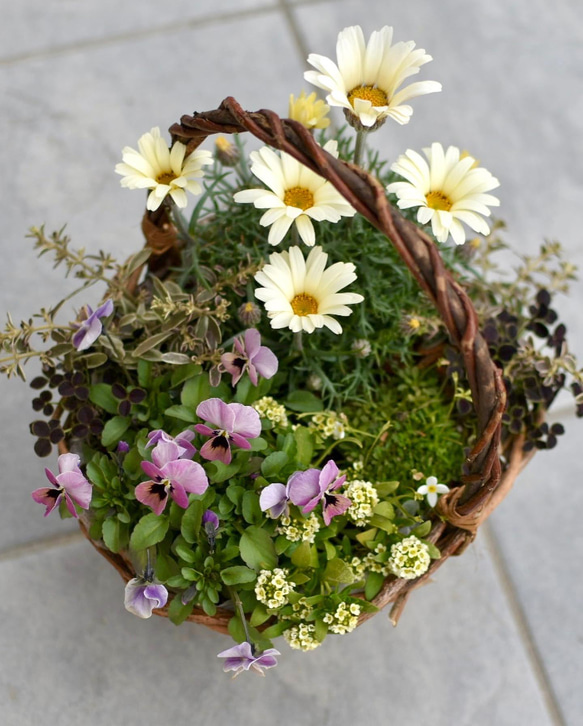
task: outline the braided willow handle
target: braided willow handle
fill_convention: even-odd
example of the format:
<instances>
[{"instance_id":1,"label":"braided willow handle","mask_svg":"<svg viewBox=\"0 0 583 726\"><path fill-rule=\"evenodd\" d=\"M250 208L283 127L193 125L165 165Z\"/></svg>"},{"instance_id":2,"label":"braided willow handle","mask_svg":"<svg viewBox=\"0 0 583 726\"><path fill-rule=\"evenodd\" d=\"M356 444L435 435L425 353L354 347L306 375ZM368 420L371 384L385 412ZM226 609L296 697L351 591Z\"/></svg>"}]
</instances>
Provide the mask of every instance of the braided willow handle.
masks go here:
<instances>
[{"instance_id":1,"label":"braided willow handle","mask_svg":"<svg viewBox=\"0 0 583 726\"><path fill-rule=\"evenodd\" d=\"M237 133L248 131L265 143L289 154L313 171L327 179L357 211L390 240L421 287L431 299L443 319L453 343L462 354L478 422L478 438L467 458L463 491L455 490L441 498L439 511L453 524L474 532L485 508L501 480L501 465L498 452L506 395L501 372L493 363L486 343L478 328L477 314L467 294L445 267L435 243L415 225L406 220L389 202L382 186L375 178L358 167L335 158L318 145L311 133L298 122L280 118L272 111L245 112L234 98L228 96L217 110L185 116L169 130L174 141L185 143L190 153L210 135L216 133Z\"/></svg>"}]
</instances>

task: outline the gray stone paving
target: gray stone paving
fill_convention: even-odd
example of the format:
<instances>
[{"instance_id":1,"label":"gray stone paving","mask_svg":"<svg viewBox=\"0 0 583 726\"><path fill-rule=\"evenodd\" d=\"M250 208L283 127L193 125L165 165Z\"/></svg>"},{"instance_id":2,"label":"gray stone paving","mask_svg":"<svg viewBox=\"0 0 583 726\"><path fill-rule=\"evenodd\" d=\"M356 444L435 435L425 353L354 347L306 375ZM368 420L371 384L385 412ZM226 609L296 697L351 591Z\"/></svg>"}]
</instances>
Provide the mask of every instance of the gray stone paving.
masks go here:
<instances>
[{"instance_id":1,"label":"gray stone paving","mask_svg":"<svg viewBox=\"0 0 583 726\"><path fill-rule=\"evenodd\" d=\"M367 33L384 24L394 25L397 40L414 39L436 59L422 70L423 78L442 81L444 92L414 100L415 113L409 126L385 125L374 140L389 156L439 140L467 148L500 179L501 216L509 223L508 237L517 248L533 253L543 238L560 238L573 262L583 265L578 213L583 195L583 6L575 0L550 5L540 0L473 2L418 0L405 3L347 0L285 3L280 0L176 0L172 2L92 0L22 0L3 7L0 28L0 163L3 170L0 307L19 320L74 286L36 256L24 236L29 225L46 222L49 229L66 223L75 242L94 252L102 247L123 257L140 246L141 198L122 191L112 170L123 147L153 125L165 128L183 113L214 108L225 95L234 95L248 108L270 107L285 113L288 94L303 88L304 51L332 54L338 29L360 22ZM381 614L347 639L337 638L307 656L289 651L266 679L228 679L214 657L229 641L199 627L176 627L160 619L143 622L124 612L122 580L75 535L73 523L42 517L29 492L42 484L44 463L31 455L29 389L2 379L0 385L4 426L0 447L3 505L0 514L0 725L7 726L127 725L157 723L399 724L449 726L576 726L583 721L581 583L582 538L580 528L583 425L568 416L568 433L556 452L539 454L472 548L440 570L435 582L414 594L397 629ZM579 282L561 307L572 332L572 347L583 356L583 285Z\"/></svg>"}]
</instances>

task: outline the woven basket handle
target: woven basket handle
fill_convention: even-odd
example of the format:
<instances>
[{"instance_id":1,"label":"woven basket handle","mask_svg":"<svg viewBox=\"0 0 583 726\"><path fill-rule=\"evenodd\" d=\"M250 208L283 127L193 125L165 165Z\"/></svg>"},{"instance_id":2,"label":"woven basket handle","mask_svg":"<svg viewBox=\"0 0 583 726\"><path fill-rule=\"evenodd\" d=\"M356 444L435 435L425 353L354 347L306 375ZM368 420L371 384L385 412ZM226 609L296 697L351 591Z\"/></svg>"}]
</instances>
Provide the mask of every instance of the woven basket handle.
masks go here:
<instances>
[{"instance_id":1,"label":"woven basket handle","mask_svg":"<svg viewBox=\"0 0 583 726\"><path fill-rule=\"evenodd\" d=\"M389 203L383 187L375 178L358 167L335 158L318 145L309 131L296 121L283 119L270 110L245 112L234 98L228 96L217 110L182 116L181 121L169 129L173 140L186 144L190 153L209 136L216 133L228 134L248 131L268 145L288 153L304 165L329 181L351 205L390 240L417 281L437 308L448 330L452 342L462 353L478 423L477 441L467 458L463 489L455 489L440 499L439 510L451 524L474 532L480 521L490 509L487 505L501 480L501 465L498 452L501 432L501 420L507 398L501 372L492 361L486 342L479 331L477 314L467 294L446 269L435 243L416 226L408 221Z\"/></svg>"}]
</instances>

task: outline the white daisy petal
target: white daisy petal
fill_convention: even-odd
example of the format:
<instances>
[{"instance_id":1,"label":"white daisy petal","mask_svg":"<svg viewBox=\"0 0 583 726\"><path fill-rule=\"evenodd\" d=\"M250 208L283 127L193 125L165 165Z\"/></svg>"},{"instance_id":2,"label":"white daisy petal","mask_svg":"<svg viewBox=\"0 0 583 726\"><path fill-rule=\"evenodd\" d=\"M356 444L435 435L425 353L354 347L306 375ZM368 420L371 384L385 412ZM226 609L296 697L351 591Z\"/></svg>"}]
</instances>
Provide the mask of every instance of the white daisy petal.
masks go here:
<instances>
[{"instance_id":1,"label":"white daisy petal","mask_svg":"<svg viewBox=\"0 0 583 726\"><path fill-rule=\"evenodd\" d=\"M310 333L318 328L327 327L335 333L340 333L342 328L332 315L348 316L353 311L347 306L361 302L365 299L359 293L344 293L339 291L356 278L353 264L338 262L326 269L327 256L319 246L312 247L306 261L299 246L292 246L287 253L271 253L269 262L254 276L257 283L262 286L256 289L255 294L258 299L264 302L272 327L277 328L287 327L294 332L304 331ZM305 219L312 224L305 214L297 220Z\"/></svg>"},{"instance_id":2,"label":"white daisy petal","mask_svg":"<svg viewBox=\"0 0 583 726\"><path fill-rule=\"evenodd\" d=\"M489 206L499 206L499 199L485 193L499 186L499 181L485 169L477 166L475 159L467 155L462 156L456 147L449 147L445 150L438 142L423 150L427 158L427 162L416 152L408 150L390 167L408 182L393 182L387 186L387 192L397 195L397 204L402 209L418 207L418 220L422 225L431 222L433 234L439 242L445 242L450 235L455 244L464 244L466 236L462 222L476 232L487 235L491 229L484 218L490 216Z\"/></svg>"},{"instance_id":3,"label":"white daisy petal","mask_svg":"<svg viewBox=\"0 0 583 726\"><path fill-rule=\"evenodd\" d=\"M389 116L402 125L407 123L412 113L412 108L403 104L413 97L441 90L441 84L431 81L413 83L396 92L407 78L418 73L421 66L430 61L431 57L422 49L415 50L415 42L393 43L393 30L388 26L373 32L367 44L360 26L350 26L339 32L336 47L337 64L322 55L309 54L308 63L317 70L304 73L305 80L329 92L326 100L329 105L348 109L356 127L375 127Z\"/></svg>"}]
</instances>

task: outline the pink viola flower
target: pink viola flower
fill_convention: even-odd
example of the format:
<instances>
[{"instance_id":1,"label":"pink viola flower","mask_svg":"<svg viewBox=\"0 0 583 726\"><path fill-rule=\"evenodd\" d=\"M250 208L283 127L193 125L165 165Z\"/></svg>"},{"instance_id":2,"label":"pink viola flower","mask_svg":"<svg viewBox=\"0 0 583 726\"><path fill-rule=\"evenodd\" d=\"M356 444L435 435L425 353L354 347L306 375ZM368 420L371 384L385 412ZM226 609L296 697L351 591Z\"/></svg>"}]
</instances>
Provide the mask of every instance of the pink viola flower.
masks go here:
<instances>
[{"instance_id":1,"label":"pink viola flower","mask_svg":"<svg viewBox=\"0 0 583 726\"><path fill-rule=\"evenodd\" d=\"M324 522L328 527L333 517L343 515L353 502L345 496L335 493L344 483L346 479L345 475L339 477L339 470L334 461L330 460L321 470L311 469L294 473L290 478L288 482L289 497L293 504L301 507L304 514L311 513L321 501L322 505Z\"/></svg>"},{"instance_id":2,"label":"pink viola flower","mask_svg":"<svg viewBox=\"0 0 583 726\"><path fill-rule=\"evenodd\" d=\"M181 447L174 442L166 442L160 441L152 451L152 462L142 460L141 465L143 470L151 479L138 485L135 490L136 499L152 509L159 516L165 508L170 496L182 508L186 509L189 503L188 498L188 493L203 494L208 487L208 479L204 470L200 464L187 459L180 458Z\"/></svg>"},{"instance_id":3,"label":"pink viola flower","mask_svg":"<svg viewBox=\"0 0 583 726\"><path fill-rule=\"evenodd\" d=\"M88 510L92 496L92 486L80 470L80 458L77 454L68 453L59 456L58 461L59 474L55 476L48 468L44 470L53 488L47 487L37 489L32 494L32 498L37 502L46 506L45 517L58 506L63 498L71 515L77 518L76 505Z\"/></svg>"},{"instance_id":4,"label":"pink viola flower","mask_svg":"<svg viewBox=\"0 0 583 726\"><path fill-rule=\"evenodd\" d=\"M226 659L223 666L224 672L235 671L233 678L237 676L244 671L252 670L264 676L263 670L277 666L277 660L276 656L280 656L280 652L273 648L268 649L255 656L253 650L249 642L246 641L220 653L217 657Z\"/></svg>"},{"instance_id":5,"label":"pink viola flower","mask_svg":"<svg viewBox=\"0 0 583 726\"><path fill-rule=\"evenodd\" d=\"M253 385L257 387L259 374L266 379L273 377L278 369L278 360L274 353L267 347L261 345L261 336L258 330L254 328L247 329L242 337L236 337L234 341L234 352L226 353L221 356L221 361L224 367L232 376L232 386L236 385L246 370Z\"/></svg>"},{"instance_id":6,"label":"pink viola flower","mask_svg":"<svg viewBox=\"0 0 583 726\"><path fill-rule=\"evenodd\" d=\"M112 300L108 300L95 311L88 305L86 306L87 318L83 322L74 324L80 327L74 334L72 340L73 345L78 351L82 351L90 347L95 342L102 332L102 327L101 318L105 318L112 314L114 308Z\"/></svg>"},{"instance_id":7,"label":"pink viola flower","mask_svg":"<svg viewBox=\"0 0 583 726\"><path fill-rule=\"evenodd\" d=\"M124 603L126 610L143 619L150 618L154 609L164 607L168 598L168 592L165 586L161 584L157 584L150 580L141 577L131 579L126 585Z\"/></svg>"},{"instance_id":8,"label":"pink viola flower","mask_svg":"<svg viewBox=\"0 0 583 726\"><path fill-rule=\"evenodd\" d=\"M258 437L261 432L261 421L258 413L254 408L237 403L227 404L218 398L211 398L199 404L196 411L197 415L212 425L198 424L194 426L195 430L202 435L212 437L201 447L200 454L203 458L211 461L218 460L228 465L232 460L231 443L243 449L251 449L250 440Z\"/></svg>"},{"instance_id":9,"label":"pink viola flower","mask_svg":"<svg viewBox=\"0 0 583 726\"><path fill-rule=\"evenodd\" d=\"M193 431L188 429L180 433L174 438L161 429L149 432L148 437L148 442L145 447L157 446L160 443L174 443L178 445L181 450L181 452L178 458L186 458L191 459L196 452L196 448L191 443L195 435Z\"/></svg>"}]
</instances>

